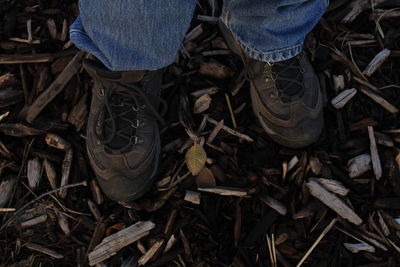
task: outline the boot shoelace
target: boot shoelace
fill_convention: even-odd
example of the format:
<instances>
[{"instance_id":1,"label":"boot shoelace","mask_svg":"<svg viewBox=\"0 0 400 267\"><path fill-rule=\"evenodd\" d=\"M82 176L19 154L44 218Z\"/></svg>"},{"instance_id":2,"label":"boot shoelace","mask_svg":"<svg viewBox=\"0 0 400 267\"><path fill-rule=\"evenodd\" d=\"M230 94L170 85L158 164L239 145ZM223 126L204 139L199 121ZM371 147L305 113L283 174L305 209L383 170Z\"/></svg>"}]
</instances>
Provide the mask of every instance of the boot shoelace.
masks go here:
<instances>
[{"instance_id":1,"label":"boot shoelace","mask_svg":"<svg viewBox=\"0 0 400 267\"><path fill-rule=\"evenodd\" d=\"M129 150L131 146L142 142L142 139L136 136L136 129L143 126L143 122L137 119L137 114L140 110L147 109L161 124L165 124L162 116L157 111L149 100L145 92L135 85L131 85L121 84L115 88L107 90L101 89L100 94L104 95L104 101L99 113L95 115L96 124L94 126L94 133L100 142L105 145L114 153L122 153ZM122 147L114 148L110 145L118 138L119 138L120 143L126 143ZM101 128L103 134L99 134L96 130L98 126ZM103 114L104 121L100 121L100 115ZM105 133L106 131L110 133L107 136ZM134 121L131 117L135 117Z\"/></svg>"},{"instance_id":2,"label":"boot shoelace","mask_svg":"<svg viewBox=\"0 0 400 267\"><path fill-rule=\"evenodd\" d=\"M300 93L304 90L303 80L302 76L305 70L300 66L297 58L294 58L287 61L282 62L270 63L265 63L264 73L266 76L266 82L274 81L276 90L272 93L271 97L278 99L284 102L289 102L299 97L299 93Z\"/></svg>"}]
</instances>

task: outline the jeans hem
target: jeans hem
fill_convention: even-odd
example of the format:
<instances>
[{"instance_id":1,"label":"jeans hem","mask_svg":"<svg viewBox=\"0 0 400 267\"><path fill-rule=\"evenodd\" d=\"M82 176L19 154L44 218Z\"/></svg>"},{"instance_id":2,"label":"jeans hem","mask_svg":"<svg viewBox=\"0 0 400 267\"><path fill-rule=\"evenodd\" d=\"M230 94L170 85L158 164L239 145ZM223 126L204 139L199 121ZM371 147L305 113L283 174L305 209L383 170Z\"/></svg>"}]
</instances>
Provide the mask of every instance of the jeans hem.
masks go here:
<instances>
[{"instance_id":1,"label":"jeans hem","mask_svg":"<svg viewBox=\"0 0 400 267\"><path fill-rule=\"evenodd\" d=\"M304 41L298 43L291 46L287 47L280 48L268 51L261 51L253 47L242 40L240 38L235 32L230 25L229 20L229 13L226 8L224 8L221 15L221 20L233 34L236 40L244 52L250 57L256 60L266 62L272 63L287 60L301 53L303 49Z\"/></svg>"}]
</instances>

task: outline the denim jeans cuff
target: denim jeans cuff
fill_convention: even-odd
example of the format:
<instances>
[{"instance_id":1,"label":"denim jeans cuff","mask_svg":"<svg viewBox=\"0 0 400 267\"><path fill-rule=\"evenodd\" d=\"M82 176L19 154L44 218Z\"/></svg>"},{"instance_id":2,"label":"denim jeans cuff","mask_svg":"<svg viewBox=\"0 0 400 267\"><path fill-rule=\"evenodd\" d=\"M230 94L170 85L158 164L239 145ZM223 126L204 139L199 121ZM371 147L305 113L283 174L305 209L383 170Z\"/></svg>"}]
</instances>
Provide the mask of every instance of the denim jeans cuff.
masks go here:
<instances>
[{"instance_id":1,"label":"denim jeans cuff","mask_svg":"<svg viewBox=\"0 0 400 267\"><path fill-rule=\"evenodd\" d=\"M256 60L270 63L282 61L287 60L299 54L303 49L304 41L301 41L289 47L278 48L273 50L265 51L261 51L249 44L240 39L240 38L230 26L229 19L229 12L224 8L221 15L221 20L227 27L232 33L242 49L248 56Z\"/></svg>"}]
</instances>

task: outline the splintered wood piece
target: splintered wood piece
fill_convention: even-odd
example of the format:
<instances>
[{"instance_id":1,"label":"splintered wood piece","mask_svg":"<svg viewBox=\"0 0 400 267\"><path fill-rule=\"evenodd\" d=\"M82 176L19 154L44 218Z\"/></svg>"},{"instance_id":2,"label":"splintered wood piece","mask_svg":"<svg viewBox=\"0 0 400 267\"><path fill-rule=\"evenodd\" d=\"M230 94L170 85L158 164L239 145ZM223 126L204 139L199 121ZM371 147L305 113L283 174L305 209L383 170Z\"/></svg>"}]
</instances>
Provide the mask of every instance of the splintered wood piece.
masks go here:
<instances>
[{"instance_id":1,"label":"splintered wood piece","mask_svg":"<svg viewBox=\"0 0 400 267\"><path fill-rule=\"evenodd\" d=\"M222 128L225 131L232 135L236 136L249 142L253 142L254 140L250 137L235 130L226 126L227 125L223 125ZM214 125L217 125L219 122L209 117L208 116L207 121Z\"/></svg>"},{"instance_id":2,"label":"splintered wood piece","mask_svg":"<svg viewBox=\"0 0 400 267\"><path fill-rule=\"evenodd\" d=\"M362 219L339 198L334 194L330 192L317 182L313 180L308 181L306 184L311 194L318 199L334 211L343 218L359 226L362 222Z\"/></svg>"},{"instance_id":3,"label":"splintered wood piece","mask_svg":"<svg viewBox=\"0 0 400 267\"><path fill-rule=\"evenodd\" d=\"M216 125L215 125L214 129L213 129L208 138L206 142L207 144L211 144L222 128L223 128L224 124L224 120L222 120Z\"/></svg>"},{"instance_id":4,"label":"splintered wood piece","mask_svg":"<svg viewBox=\"0 0 400 267\"><path fill-rule=\"evenodd\" d=\"M14 54L10 55L0 55L0 64L10 64L31 63L42 63L49 62L53 61L53 56L50 54L39 54L25 55Z\"/></svg>"},{"instance_id":5,"label":"splintered wood piece","mask_svg":"<svg viewBox=\"0 0 400 267\"><path fill-rule=\"evenodd\" d=\"M248 195L248 191L243 189L230 187L219 186L215 186L213 187L198 187L198 190L201 191L206 192L213 193L225 196L231 196L244 197Z\"/></svg>"},{"instance_id":6,"label":"splintered wood piece","mask_svg":"<svg viewBox=\"0 0 400 267\"><path fill-rule=\"evenodd\" d=\"M363 74L369 77L370 76L383 64L386 59L390 56L391 52L390 50L385 48L376 55L367 66L365 70L364 69Z\"/></svg>"},{"instance_id":7,"label":"splintered wood piece","mask_svg":"<svg viewBox=\"0 0 400 267\"><path fill-rule=\"evenodd\" d=\"M215 94L219 92L220 90L220 88L216 86L212 86L214 87L211 87L195 91L189 94L192 96L196 98L200 97L205 94L208 94L210 96Z\"/></svg>"},{"instance_id":8,"label":"splintered wood piece","mask_svg":"<svg viewBox=\"0 0 400 267\"><path fill-rule=\"evenodd\" d=\"M186 190L184 200L192 203L195 204L199 205L200 204L201 194L198 192L193 191L189 190Z\"/></svg>"},{"instance_id":9,"label":"splintered wood piece","mask_svg":"<svg viewBox=\"0 0 400 267\"><path fill-rule=\"evenodd\" d=\"M132 243L149 234L150 231L155 228L155 224L150 221L140 221L103 239L100 244L95 247L93 251L88 254L89 261L89 265L93 266L107 259L116 254L119 250Z\"/></svg>"},{"instance_id":10,"label":"splintered wood piece","mask_svg":"<svg viewBox=\"0 0 400 267\"><path fill-rule=\"evenodd\" d=\"M144 265L153 258L156 253L157 253L160 248L164 243L166 241L162 240L159 240L155 242L151 247L138 261L138 265L140 266Z\"/></svg>"},{"instance_id":11,"label":"splintered wood piece","mask_svg":"<svg viewBox=\"0 0 400 267\"><path fill-rule=\"evenodd\" d=\"M51 101L63 90L66 85L70 80L77 72L81 66L81 60L84 54L82 51L77 53L67 66L65 68L57 77L52 83L34 102L29 108L27 112L26 120L31 123L36 117L44 108L47 104Z\"/></svg>"},{"instance_id":12,"label":"splintered wood piece","mask_svg":"<svg viewBox=\"0 0 400 267\"><path fill-rule=\"evenodd\" d=\"M3 180L0 184L0 208L4 208L7 203L13 191L13 189L17 179L13 177L6 180Z\"/></svg>"},{"instance_id":13,"label":"splintered wood piece","mask_svg":"<svg viewBox=\"0 0 400 267\"><path fill-rule=\"evenodd\" d=\"M4 87L14 85L18 82L17 81L14 74L8 73L7 73L0 76L0 87Z\"/></svg>"},{"instance_id":14,"label":"splintered wood piece","mask_svg":"<svg viewBox=\"0 0 400 267\"><path fill-rule=\"evenodd\" d=\"M199 73L203 75L213 77L219 79L224 79L229 77L233 74L232 70L224 65L221 64L216 62L205 62L200 65Z\"/></svg>"},{"instance_id":15,"label":"splintered wood piece","mask_svg":"<svg viewBox=\"0 0 400 267\"><path fill-rule=\"evenodd\" d=\"M205 111L210 107L212 99L211 98L208 94L204 94L195 101L193 109L193 113L195 114L199 114Z\"/></svg>"},{"instance_id":16,"label":"splintered wood piece","mask_svg":"<svg viewBox=\"0 0 400 267\"><path fill-rule=\"evenodd\" d=\"M57 29L56 24L54 20L54 19L49 18L46 22L50 35L53 39L57 39Z\"/></svg>"},{"instance_id":17,"label":"splintered wood piece","mask_svg":"<svg viewBox=\"0 0 400 267\"><path fill-rule=\"evenodd\" d=\"M86 121L86 119L88 112L86 101L87 99L87 94L86 94L82 97L81 97L77 104L73 107L69 114L68 118L68 122L69 122L75 126L78 132L81 130Z\"/></svg>"},{"instance_id":18,"label":"splintered wood piece","mask_svg":"<svg viewBox=\"0 0 400 267\"><path fill-rule=\"evenodd\" d=\"M295 156L288 162L287 167L287 172L288 172L294 168L297 164L299 162L299 158L296 156Z\"/></svg>"},{"instance_id":19,"label":"splintered wood piece","mask_svg":"<svg viewBox=\"0 0 400 267\"><path fill-rule=\"evenodd\" d=\"M188 33L186 35L184 39L184 43L186 43L195 39L200 36L203 32L203 26L204 25L200 24L194 28Z\"/></svg>"},{"instance_id":20,"label":"splintered wood piece","mask_svg":"<svg viewBox=\"0 0 400 267\"><path fill-rule=\"evenodd\" d=\"M374 134L376 141L377 144L389 147L394 147L394 143L392 139L392 138L385 134L375 131L374 130Z\"/></svg>"},{"instance_id":21,"label":"splintered wood piece","mask_svg":"<svg viewBox=\"0 0 400 267\"><path fill-rule=\"evenodd\" d=\"M361 251L366 251L372 253L376 252L375 251L375 248L366 243L354 243L356 244L350 243L344 243L345 248L352 252L353 253L357 253Z\"/></svg>"},{"instance_id":22,"label":"splintered wood piece","mask_svg":"<svg viewBox=\"0 0 400 267\"><path fill-rule=\"evenodd\" d=\"M265 196L261 197L261 199L265 204L276 211L282 215L286 215L287 211L287 210L284 204L283 204L277 200L274 199L268 196Z\"/></svg>"},{"instance_id":23,"label":"splintered wood piece","mask_svg":"<svg viewBox=\"0 0 400 267\"><path fill-rule=\"evenodd\" d=\"M345 79L343 74L338 74L340 75L332 75L333 86L335 90L336 93L338 93L344 89L345 87Z\"/></svg>"},{"instance_id":24,"label":"splintered wood piece","mask_svg":"<svg viewBox=\"0 0 400 267\"><path fill-rule=\"evenodd\" d=\"M191 249L189 242L182 229L179 230L179 231L182 243L183 243L184 251L188 259L188 261L192 263L193 261Z\"/></svg>"},{"instance_id":25,"label":"splintered wood piece","mask_svg":"<svg viewBox=\"0 0 400 267\"><path fill-rule=\"evenodd\" d=\"M177 239L174 234L172 234L167 243L163 252L164 253L169 251L175 243L176 243Z\"/></svg>"},{"instance_id":26,"label":"splintered wood piece","mask_svg":"<svg viewBox=\"0 0 400 267\"><path fill-rule=\"evenodd\" d=\"M355 178L360 176L365 173L371 169L371 156L368 154L361 154L349 160L347 166L349 173L349 177L351 178Z\"/></svg>"},{"instance_id":27,"label":"splintered wood piece","mask_svg":"<svg viewBox=\"0 0 400 267\"><path fill-rule=\"evenodd\" d=\"M71 232L70 229L68 221L67 216L63 213L57 210L57 213L56 211L58 218L58 223L60 227L64 233L65 235L69 236L70 232Z\"/></svg>"},{"instance_id":28,"label":"splintered wood piece","mask_svg":"<svg viewBox=\"0 0 400 267\"><path fill-rule=\"evenodd\" d=\"M398 108L394 106L382 97L376 93L366 88L364 88L360 87L359 90L363 93L369 97L374 101L380 105L389 112L395 114L399 112L399 110Z\"/></svg>"},{"instance_id":29,"label":"splintered wood piece","mask_svg":"<svg viewBox=\"0 0 400 267\"><path fill-rule=\"evenodd\" d=\"M321 178L316 178L317 181L327 189L332 192L339 195L344 196L346 196L350 190L344 187L342 183L336 180Z\"/></svg>"},{"instance_id":30,"label":"splintered wood piece","mask_svg":"<svg viewBox=\"0 0 400 267\"><path fill-rule=\"evenodd\" d=\"M314 157L310 157L309 162L310 167L312 172L316 175L319 175L321 173L322 165L322 164L318 158Z\"/></svg>"},{"instance_id":31,"label":"splintered wood piece","mask_svg":"<svg viewBox=\"0 0 400 267\"><path fill-rule=\"evenodd\" d=\"M92 179L90 183L90 187L92 192L93 198L98 206L102 204L104 200L103 195L100 188L99 187L95 179Z\"/></svg>"},{"instance_id":32,"label":"splintered wood piece","mask_svg":"<svg viewBox=\"0 0 400 267\"><path fill-rule=\"evenodd\" d=\"M353 88L349 89L344 90L331 100L331 104L337 109L343 108L355 95L357 93L357 89Z\"/></svg>"},{"instance_id":33,"label":"splintered wood piece","mask_svg":"<svg viewBox=\"0 0 400 267\"><path fill-rule=\"evenodd\" d=\"M53 133L47 133L45 139L45 140L48 145L64 151L66 151L71 147L70 143L58 135Z\"/></svg>"},{"instance_id":34,"label":"splintered wood piece","mask_svg":"<svg viewBox=\"0 0 400 267\"><path fill-rule=\"evenodd\" d=\"M50 256L56 259L62 259L64 256L60 254L55 251L38 244L32 243L25 243L25 247L26 247L29 249L42 253Z\"/></svg>"},{"instance_id":35,"label":"splintered wood piece","mask_svg":"<svg viewBox=\"0 0 400 267\"><path fill-rule=\"evenodd\" d=\"M68 24L67 19L64 19L63 21L62 30L60 38L61 41L65 41L67 39L68 31Z\"/></svg>"},{"instance_id":36,"label":"splintered wood piece","mask_svg":"<svg viewBox=\"0 0 400 267\"><path fill-rule=\"evenodd\" d=\"M378 181L382 176L382 169L380 160L378 152L374 134L373 128L372 126L368 126L368 133L370 141L370 148L372 161L372 165L375 176Z\"/></svg>"},{"instance_id":37,"label":"splintered wood piece","mask_svg":"<svg viewBox=\"0 0 400 267\"><path fill-rule=\"evenodd\" d=\"M38 158L35 158L28 161L27 170L27 175L29 187L32 189L34 189L39 185L41 178L41 164Z\"/></svg>"},{"instance_id":38,"label":"splintered wood piece","mask_svg":"<svg viewBox=\"0 0 400 267\"><path fill-rule=\"evenodd\" d=\"M47 221L48 216L45 214L25 221L21 222L20 225L23 228L31 227L33 226L44 222Z\"/></svg>"},{"instance_id":39,"label":"splintered wood piece","mask_svg":"<svg viewBox=\"0 0 400 267\"><path fill-rule=\"evenodd\" d=\"M44 131L40 130L18 123L14 124L9 124L3 123L1 124L0 125L0 131L1 131L6 135L13 136L17 137L26 136L40 135L44 133Z\"/></svg>"},{"instance_id":40,"label":"splintered wood piece","mask_svg":"<svg viewBox=\"0 0 400 267\"><path fill-rule=\"evenodd\" d=\"M56 175L55 169L52 163L46 159L44 161L44 166L47 178L48 178L50 185L53 190L57 188Z\"/></svg>"},{"instance_id":41,"label":"splintered wood piece","mask_svg":"<svg viewBox=\"0 0 400 267\"><path fill-rule=\"evenodd\" d=\"M73 154L73 150L71 149L69 149L65 154L65 156L62 165L62 174L60 186L64 186L68 184L72 163ZM61 198L65 198L67 194L67 190L66 189L62 189L59 191L59 195Z\"/></svg>"},{"instance_id":42,"label":"splintered wood piece","mask_svg":"<svg viewBox=\"0 0 400 267\"><path fill-rule=\"evenodd\" d=\"M97 221L100 221L101 219L101 215L99 210L96 204L92 201L88 199L87 202L90 210Z\"/></svg>"}]
</instances>

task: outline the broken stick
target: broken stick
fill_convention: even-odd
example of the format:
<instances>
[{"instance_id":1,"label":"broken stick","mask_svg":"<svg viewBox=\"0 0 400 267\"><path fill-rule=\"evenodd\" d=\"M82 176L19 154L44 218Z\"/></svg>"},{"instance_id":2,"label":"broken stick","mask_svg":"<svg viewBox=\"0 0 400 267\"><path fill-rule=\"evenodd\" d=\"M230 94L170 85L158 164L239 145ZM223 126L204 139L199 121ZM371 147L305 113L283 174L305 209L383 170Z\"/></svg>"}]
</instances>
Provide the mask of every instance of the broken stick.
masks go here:
<instances>
[{"instance_id":1,"label":"broken stick","mask_svg":"<svg viewBox=\"0 0 400 267\"><path fill-rule=\"evenodd\" d=\"M107 259L116 254L119 250L128 245L132 243L149 234L149 233L155 226L154 222L148 221L140 221L122 230L103 239L101 243L95 247L93 251L89 253L88 257L89 259L89 265L93 266Z\"/></svg>"},{"instance_id":2,"label":"broken stick","mask_svg":"<svg viewBox=\"0 0 400 267\"><path fill-rule=\"evenodd\" d=\"M77 72L81 66L80 62L84 54L82 51L77 53L71 61L52 83L35 101L29 108L27 112L26 120L31 123L50 101L52 101L63 89L70 80Z\"/></svg>"},{"instance_id":3,"label":"broken stick","mask_svg":"<svg viewBox=\"0 0 400 267\"><path fill-rule=\"evenodd\" d=\"M334 194L327 190L315 180L308 181L306 184L311 194L312 195L317 198L343 218L359 226L362 222L362 219L339 198Z\"/></svg>"}]
</instances>

